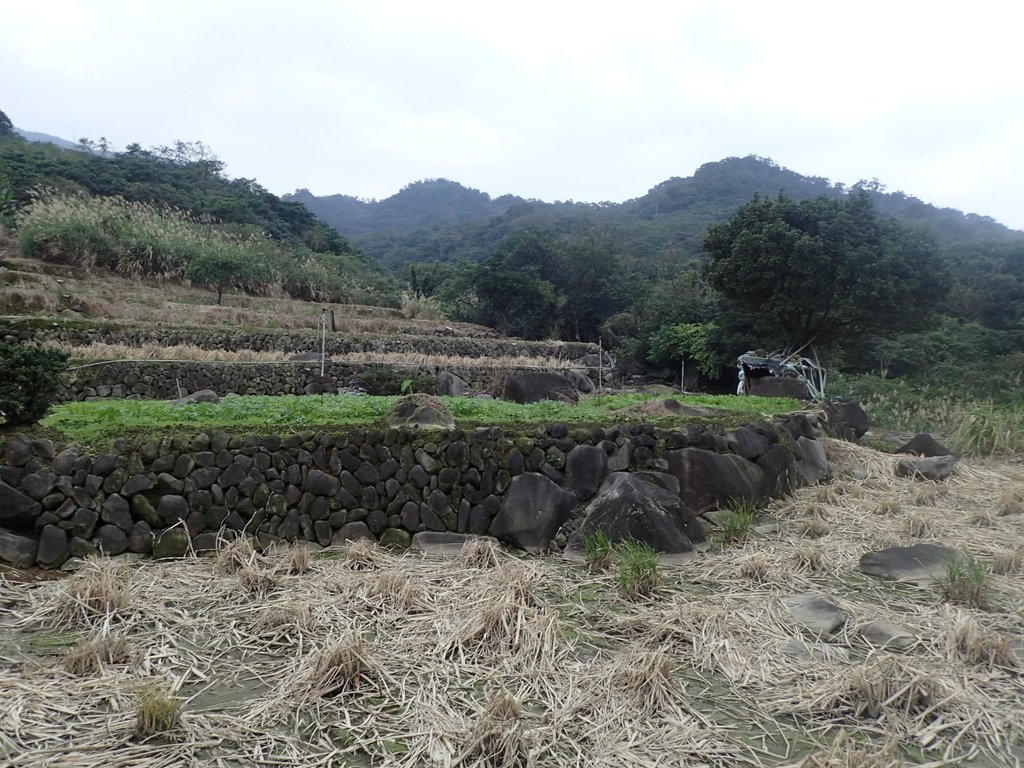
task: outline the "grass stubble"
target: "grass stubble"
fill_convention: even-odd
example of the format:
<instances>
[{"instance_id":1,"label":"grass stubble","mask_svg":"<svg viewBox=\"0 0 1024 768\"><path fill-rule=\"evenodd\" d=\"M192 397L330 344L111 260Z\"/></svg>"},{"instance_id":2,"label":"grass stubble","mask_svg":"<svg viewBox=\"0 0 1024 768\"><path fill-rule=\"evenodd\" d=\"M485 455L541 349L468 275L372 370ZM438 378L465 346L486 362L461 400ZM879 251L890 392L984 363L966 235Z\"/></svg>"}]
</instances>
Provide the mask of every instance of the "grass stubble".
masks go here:
<instances>
[{"instance_id":1,"label":"grass stubble","mask_svg":"<svg viewBox=\"0 0 1024 768\"><path fill-rule=\"evenodd\" d=\"M991 765L1012 765L1024 727L1024 694L1017 641L1024 633L1018 569L1023 516L1000 516L992 526L971 525L972 514L997 504L1002 489L1023 481L1011 465L962 466L926 509L914 501L920 485L892 474L892 459L865 448L827 440L837 484L802 490L768 510L784 523L807 519L809 504L832 533L812 542L794 529L781 536L752 536L683 564L657 565L657 589L638 600L622 591L615 567L596 571L555 558L518 559L482 541L448 557L397 554L365 541L307 556L290 549L258 554L244 538L224 544L213 558L124 564L98 559L65 580L26 585L0 580L2 636L17 638L74 628L84 639L62 657L0 650L12 662L0 666L0 756L16 765L31 766L218 764L321 766L364 760L383 766L617 766L676 765L888 768L904 764L961 765L981 753ZM987 566L988 606L946 600L938 586L919 588L878 581L855 573L858 557L881 541L913 544L908 516L924 513L933 521L930 534L943 543L958 544ZM829 638L807 637L790 621L780 598L801 591L827 595L847 611L847 624ZM909 652L880 649L859 636L857 627L878 619L902 626L917 640ZM139 726L139 686L159 689L176 709L173 717L151 712L152 725ZM241 590L246 572L275 585L255 596ZM887 497L901 506L885 516L876 511ZM784 652L796 642L808 647L809 656ZM857 482L843 475L854 467L864 474Z\"/></svg>"}]
</instances>

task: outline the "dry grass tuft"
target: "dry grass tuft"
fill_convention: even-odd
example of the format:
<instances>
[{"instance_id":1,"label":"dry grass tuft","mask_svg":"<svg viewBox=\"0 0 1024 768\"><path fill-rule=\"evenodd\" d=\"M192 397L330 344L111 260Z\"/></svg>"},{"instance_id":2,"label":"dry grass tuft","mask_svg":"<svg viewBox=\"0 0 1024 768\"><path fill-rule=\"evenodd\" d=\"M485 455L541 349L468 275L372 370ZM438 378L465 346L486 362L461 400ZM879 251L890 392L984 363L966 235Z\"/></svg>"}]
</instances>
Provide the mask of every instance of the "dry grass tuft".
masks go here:
<instances>
[{"instance_id":1,"label":"dry grass tuft","mask_svg":"<svg viewBox=\"0 0 1024 768\"><path fill-rule=\"evenodd\" d=\"M462 565L468 568L483 569L495 568L499 565L500 549L490 538L471 538L464 543L459 555L459 560Z\"/></svg>"},{"instance_id":2,"label":"dry grass tuft","mask_svg":"<svg viewBox=\"0 0 1024 768\"><path fill-rule=\"evenodd\" d=\"M313 567L309 548L300 543L295 543L288 550L284 558L283 569L285 573L292 575L299 575L307 573Z\"/></svg>"},{"instance_id":3,"label":"dry grass tuft","mask_svg":"<svg viewBox=\"0 0 1024 768\"><path fill-rule=\"evenodd\" d=\"M1019 490L1009 490L1002 493L996 507L998 516L1007 516L1024 514L1024 493Z\"/></svg>"},{"instance_id":4,"label":"dry grass tuft","mask_svg":"<svg viewBox=\"0 0 1024 768\"><path fill-rule=\"evenodd\" d=\"M165 738L180 726L181 718L181 703L178 698L154 682L150 682L141 686L136 693L136 737L143 739L159 736Z\"/></svg>"},{"instance_id":5,"label":"dry grass tuft","mask_svg":"<svg viewBox=\"0 0 1024 768\"><path fill-rule=\"evenodd\" d=\"M972 514L968 519L969 524L980 527L995 527L998 523L998 518L996 514L988 510L981 510Z\"/></svg>"},{"instance_id":6,"label":"dry grass tuft","mask_svg":"<svg viewBox=\"0 0 1024 768\"><path fill-rule=\"evenodd\" d=\"M348 543L344 549L345 556L343 560L351 570L362 571L376 570L391 563L391 558L388 553L375 542L369 539L357 539Z\"/></svg>"},{"instance_id":7,"label":"dry grass tuft","mask_svg":"<svg viewBox=\"0 0 1024 768\"><path fill-rule=\"evenodd\" d=\"M473 766L477 768L528 768L532 763L529 758L529 752L525 737L522 713L517 700L503 692L490 695L485 705L479 713L463 749L454 760L453 766Z\"/></svg>"},{"instance_id":8,"label":"dry grass tuft","mask_svg":"<svg viewBox=\"0 0 1024 768\"><path fill-rule=\"evenodd\" d=\"M600 675L614 697L626 704L632 715L644 719L655 717L677 708L677 703L682 691L668 652L664 649L650 649L634 645L615 659Z\"/></svg>"},{"instance_id":9,"label":"dry grass tuft","mask_svg":"<svg viewBox=\"0 0 1024 768\"><path fill-rule=\"evenodd\" d=\"M253 622L253 628L258 634L271 633L276 635L298 633L305 633L311 631L315 625L315 616L309 604L286 604L267 607L259 613Z\"/></svg>"},{"instance_id":10,"label":"dry grass tuft","mask_svg":"<svg viewBox=\"0 0 1024 768\"><path fill-rule=\"evenodd\" d=\"M799 763L798 768L902 768L906 764L903 758L898 735L890 736L886 743L880 748L873 747L864 749L850 744L846 733L841 733L832 747L809 756Z\"/></svg>"},{"instance_id":11,"label":"dry grass tuft","mask_svg":"<svg viewBox=\"0 0 1024 768\"><path fill-rule=\"evenodd\" d=\"M379 573L376 579L371 580L368 585L367 594L368 598L375 603L373 607L378 608L384 612L407 613L420 609L426 604L421 588L415 584L408 574L398 570L386 570Z\"/></svg>"},{"instance_id":12,"label":"dry grass tuft","mask_svg":"<svg viewBox=\"0 0 1024 768\"><path fill-rule=\"evenodd\" d=\"M133 658L126 636L120 634L110 633L104 630L87 639L82 640L63 657L62 666L73 675L83 676L94 675L102 671L106 664L128 664Z\"/></svg>"},{"instance_id":13,"label":"dry grass tuft","mask_svg":"<svg viewBox=\"0 0 1024 768\"><path fill-rule=\"evenodd\" d=\"M1024 546L1020 546L1012 550L998 550L992 557L992 564L991 569L994 574L1001 575L1011 575L1021 573L1024 562Z\"/></svg>"},{"instance_id":14,"label":"dry grass tuft","mask_svg":"<svg viewBox=\"0 0 1024 768\"><path fill-rule=\"evenodd\" d=\"M823 550L820 546L814 545L795 546L791 559L794 567L799 571L816 572L824 570L825 563Z\"/></svg>"},{"instance_id":15,"label":"dry grass tuft","mask_svg":"<svg viewBox=\"0 0 1024 768\"><path fill-rule=\"evenodd\" d=\"M127 570L105 557L91 557L86 559L84 566L65 582L63 593L58 596L56 610L57 618L71 623L88 624L98 618L108 619L112 617L126 615L134 606L134 599L126 584Z\"/></svg>"},{"instance_id":16,"label":"dry grass tuft","mask_svg":"<svg viewBox=\"0 0 1024 768\"><path fill-rule=\"evenodd\" d=\"M925 483L916 492L914 499L914 504L918 506L930 506L934 505L945 496L948 495L948 487L936 483Z\"/></svg>"},{"instance_id":17,"label":"dry grass tuft","mask_svg":"<svg viewBox=\"0 0 1024 768\"><path fill-rule=\"evenodd\" d=\"M344 694L377 690L380 666L369 656L362 635L350 634L335 641L314 655L307 663L296 682L294 693L302 700L307 701L318 698L328 698Z\"/></svg>"},{"instance_id":18,"label":"dry grass tuft","mask_svg":"<svg viewBox=\"0 0 1024 768\"><path fill-rule=\"evenodd\" d=\"M804 513L805 517L813 518L823 520L828 519L828 514L827 509L821 503L813 503L808 505Z\"/></svg>"},{"instance_id":19,"label":"dry grass tuft","mask_svg":"<svg viewBox=\"0 0 1024 768\"><path fill-rule=\"evenodd\" d=\"M906 518L904 525L908 535L915 538L924 538L933 536L936 531L936 526L934 517L918 513L911 513Z\"/></svg>"},{"instance_id":20,"label":"dry grass tuft","mask_svg":"<svg viewBox=\"0 0 1024 768\"><path fill-rule=\"evenodd\" d=\"M874 514L885 517L889 517L901 515L903 511L902 505L896 501L883 501L875 507Z\"/></svg>"},{"instance_id":21,"label":"dry grass tuft","mask_svg":"<svg viewBox=\"0 0 1024 768\"><path fill-rule=\"evenodd\" d=\"M767 558L761 553L756 553L747 557L740 563L739 572L742 578L758 583L764 583L768 581L769 569Z\"/></svg>"},{"instance_id":22,"label":"dry grass tuft","mask_svg":"<svg viewBox=\"0 0 1024 768\"><path fill-rule=\"evenodd\" d=\"M821 538L832 533L832 529L829 524L819 519L812 518L801 522L799 529L801 535L808 538Z\"/></svg>"},{"instance_id":23,"label":"dry grass tuft","mask_svg":"<svg viewBox=\"0 0 1024 768\"><path fill-rule=\"evenodd\" d=\"M278 587L279 583L272 571L265 562L255 562L251 564L242 566L237 572L238 581L243 592L251 598L257 599L265 597L273 590Z\"/></svg>"},{"instance_id":24,"label":"dry grass tuft","mask_svg":"<svg viewBox=\"0 0 1024 768\"><path fill-rule=\"evenodd\" d=\"M948 702L949 694L944 684L930 674L913 667L901 657L882 656L815 681L798 693L783 693L780 701L776 702L780 711L789 714L803 714L826 718L833 721L842 721L899 717L912 718L936 711L942 702Z\"/></svg>"},{"instance_id":25,"label":"dry grass tuft","mask_svg":"<svg viewBox=\"0 0 1024 768\"><path fill-rule=\"evenodd\" d=\"M219 538L217 554L215 560L215 566L218 571L225 574L233 574L246 569L267 567L268 561L254 549L251 538L241 534L229 541Z\"/></svg>"},{"instance_id":26,"label":"dry grass tuft","mask_svg":"<svg viewBox=\"0 0 1024 768\"><path fill-rule=\"evenodd\" d=\"M994 630L983 627L973 619L963 615L958 615L952 626L945 632L942 638L949 658L988 670L993 670L998 668L1015 670L1020 667L1020 660L1014 648L1014 641Z\"/></svg>"}]
</instances>

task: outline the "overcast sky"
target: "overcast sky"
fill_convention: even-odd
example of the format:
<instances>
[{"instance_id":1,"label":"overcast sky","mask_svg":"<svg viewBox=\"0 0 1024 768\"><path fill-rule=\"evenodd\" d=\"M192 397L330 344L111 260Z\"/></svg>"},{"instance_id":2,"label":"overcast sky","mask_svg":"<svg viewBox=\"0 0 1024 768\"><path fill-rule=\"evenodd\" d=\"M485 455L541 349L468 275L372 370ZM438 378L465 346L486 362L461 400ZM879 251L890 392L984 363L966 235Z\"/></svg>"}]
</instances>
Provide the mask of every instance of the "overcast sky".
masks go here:
<instances>
[{"instance_id":1,"label":"overcast sky","mask_svg":"<svg viewBox=\"0 0 1024 768\"><path fill-rule=\"evenodd\" d=\"M618 201L639 196L669 176L689 176L704 162L751 154L766 156L799 173L850 183L869 178L932 203L986 215L1024 230L1024 66L1021 62L1024 9L1016 2L826 2L498 2L270 1L89 2L0 0L0 107L18 127L72 139L105 136L119 149L136 140L146 146L201 139L225 162L231 175L254 178L279 195L304 186L316 193L385 198L413 180L445 177L496 195L510 193L547 200Z\"/></svg>"}]
</instances>

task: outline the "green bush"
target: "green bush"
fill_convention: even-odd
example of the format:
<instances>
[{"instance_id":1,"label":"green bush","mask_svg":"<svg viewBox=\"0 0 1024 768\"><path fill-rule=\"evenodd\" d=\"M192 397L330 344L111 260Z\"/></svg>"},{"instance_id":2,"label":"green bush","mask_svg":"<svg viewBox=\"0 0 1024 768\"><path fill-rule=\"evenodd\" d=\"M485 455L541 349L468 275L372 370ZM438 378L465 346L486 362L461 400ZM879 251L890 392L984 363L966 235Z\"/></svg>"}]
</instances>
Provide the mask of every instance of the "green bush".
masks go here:
<instances>
[{"instance_id":1,"label":"green bush","mask_svg":"<svg viewBox=\"0 0 1024 768\"><path fill-rule=\"evenodd\" d=\"M583 541L585 556L591 571L596 573L607 570L611 565L613 557L613 546L607 533L601 529L583 535Z\"/></svg>"},{"instance_id":2,"label":"green bush","mask_svg":"<svg viewBox=\"0 0 1024 768\"><path fill-rule=\"evenodd\" d=\"M61 383L61 377L67 368L68 356L61 351L31 345L0 343L0 418L6 426L33 424L42 418L55 398Z\"/></svg>"}]
</instances>

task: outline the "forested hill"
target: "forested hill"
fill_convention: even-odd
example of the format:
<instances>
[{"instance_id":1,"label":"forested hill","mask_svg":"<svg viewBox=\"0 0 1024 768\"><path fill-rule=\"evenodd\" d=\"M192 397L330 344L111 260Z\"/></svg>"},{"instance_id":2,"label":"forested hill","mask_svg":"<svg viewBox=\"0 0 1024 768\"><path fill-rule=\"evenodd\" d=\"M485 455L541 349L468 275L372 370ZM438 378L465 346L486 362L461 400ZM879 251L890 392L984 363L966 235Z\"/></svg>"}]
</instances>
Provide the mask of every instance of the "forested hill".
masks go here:
<instances>
[{"instance_id":1,"label":"forested hill","mask_svg":"<svg viewBox=\"0 0 1024 768\"><path fill-rule=\"evenodd\" d=\"M706 163L688 178L673 177L659 184L642 197L620 203L542 202L509 195L493 198L482 192L442 178L412 183L393 196L376 202L343 195L318 197L303 189L282 199L303 204L321 220L349 236L379 262L394 269L412 261L482 259L499 240L519 230L537 228L565 234L599 225L612 228L619 250L642 264L677 264L700 256L702 237L708 224L725 220L754 195L773 196L781 192L798 201L820 196L841 197L854 188L867 191L879 213L927 229L943 244L961 244L977 240L1002 241L1024 239L1024 233L1011 230L988 217L936 207L901 192L888 193L877 181L861 182L850 187L818 177L800 175L765 158L751 156Z\"/></svg>"}]
</instances>

